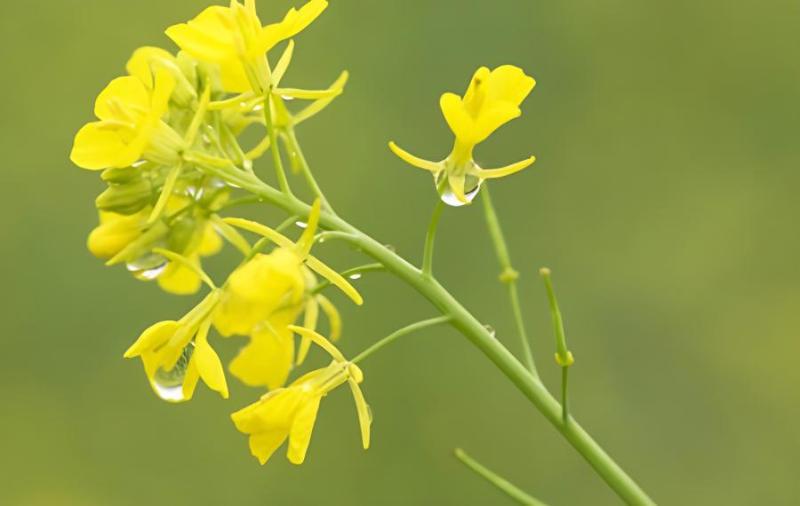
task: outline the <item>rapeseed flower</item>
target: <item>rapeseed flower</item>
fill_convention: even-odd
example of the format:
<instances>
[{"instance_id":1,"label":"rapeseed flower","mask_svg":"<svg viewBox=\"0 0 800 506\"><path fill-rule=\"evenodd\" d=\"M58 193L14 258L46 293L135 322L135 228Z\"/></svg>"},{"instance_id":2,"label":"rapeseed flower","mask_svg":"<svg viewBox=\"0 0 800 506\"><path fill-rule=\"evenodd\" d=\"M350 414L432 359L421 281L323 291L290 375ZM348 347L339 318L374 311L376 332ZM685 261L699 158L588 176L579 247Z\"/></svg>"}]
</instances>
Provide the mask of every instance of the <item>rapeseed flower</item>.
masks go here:
<instances>
[{"instance_id":1,"label":"rapeseed flower","mask_svg":"<svg viewBox=\"0 0 800 506\"><path fill-rule=\"evenodd\" d=\"M348 383L352 391L357 409L363 449L369 449L371 416L359 384L363 381L363 372L353 363L347 361L338 349L322 336L308 329L290 326L289 330L299 333L325 349L334 358L330 366L310 372L293 382L289 387L272 390L255 403L232 414L232 420L239 431L249 436L249 444L251 452L263 466L284 442L288 441L287 456L290 462L298 465L304 462L315 424L321 400L330 392L344 383Z\"/></svg>"},{"instance_id":2,"label":"rapeseed flower","mask_svg":"<svg viewBox=\"0 0 800 506\"><path fill-rule=\"evenodd\" d=\"M389 147L396 155L411 165L432 172L443 200L451 205L457 206L470 203L478 192L483 180L503 177L524 169L536 161L534 157L497 169L483 169L475 161L473 155L474 148L486 139L501 126L520 116L520 105L535 86L535 81L519 68L511 65L504 65L492 70L482 67L476 71L464 96L453 93L446 93L441 96L440 105L444 117L455 137L454 147L447 158L437 163L414 156L391 142Z\"/></svg>"}]
</instances>

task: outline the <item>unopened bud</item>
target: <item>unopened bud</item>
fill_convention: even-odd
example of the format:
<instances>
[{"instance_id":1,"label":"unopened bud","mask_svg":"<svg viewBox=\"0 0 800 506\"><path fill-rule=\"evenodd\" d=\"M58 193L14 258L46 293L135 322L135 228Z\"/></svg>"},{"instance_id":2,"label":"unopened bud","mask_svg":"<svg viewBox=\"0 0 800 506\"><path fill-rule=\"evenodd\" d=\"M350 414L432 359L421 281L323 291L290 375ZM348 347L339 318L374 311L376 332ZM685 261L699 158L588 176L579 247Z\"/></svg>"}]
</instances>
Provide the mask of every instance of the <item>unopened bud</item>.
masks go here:
<instances>
[{"instance_id":1,"label":"unopened bud","mask_svg":"<svg viewBox=\"0 0 800 506\"><path fill-rule=\"evenodd\" d=\"M131 215L141 210L151 203L153 195L151 183L147 180L143 179L138 179L125 184L111 184L108 189L99 195L95 202L98 209L126 215Z\"/></svg>"}]
</instances>

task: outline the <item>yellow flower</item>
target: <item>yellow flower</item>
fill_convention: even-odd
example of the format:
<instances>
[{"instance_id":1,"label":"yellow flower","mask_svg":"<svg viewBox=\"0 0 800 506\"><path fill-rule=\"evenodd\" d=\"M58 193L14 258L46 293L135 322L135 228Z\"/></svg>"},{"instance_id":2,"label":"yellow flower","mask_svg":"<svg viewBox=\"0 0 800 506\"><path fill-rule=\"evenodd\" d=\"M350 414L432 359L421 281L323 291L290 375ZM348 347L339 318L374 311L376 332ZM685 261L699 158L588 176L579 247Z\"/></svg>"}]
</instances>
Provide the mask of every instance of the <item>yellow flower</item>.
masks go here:
<instances>
[{"instance_id":1,"label":"yellow flower","mask_svg":"<svg viewBox=\"0 0 800 506\"><path fill-rule=\"evenodd\" d=\"M346 381L351 387L358 413L363 448L368 449L370 442L370 412L359 385L363 380L363 373L356 365L346 360L339 351L322 336L307 329L291 326L290 330L304 335L322 347L333 357L333 361L328 367L310 372L294 382L288 387L274 390L264 396L257 402L233 414L232 419L238 431L248 435L251 452L263 466L275 451L288 439L287 458L294 464L302 464L305 459L322 398Z\"/></svg>"},{"instance_id":2,"label":"yellow flower","mask_svg":"<svg viewBox=\"0 0 800 506\"><path fill-rule=\"evenodd\" d=\"M220 359L208 342L208 335L211 325L210 316L218 300L218 294L215 290L202 302L179 321L162 321L146 329L132 346L125 352L125 358L141 357L146 375L153 389L160 398L170 402L182 402L191 399L198 382L201 378L211 390L218 391L223 398L228 398L228 388Z\"/></svg>"},{"instance_id":3,"label":"yellow flower","mask_svg":"<svg viewBox=\"0 0 800 506\"><path fill-rule=\"evenodd\" d=\"M182 49L199 60L217 64L221 70L223 86L227 91L239 93L252 90L262 95L270 86L270 70L264 55L280 42L291 38L312 23L327 8L327 0L311 0L300 9L291 9L281 22L263 26L256 12L255 0L245 0L244 6L236 0L232 0L229 7L215 6L209 7L191 21L168 28L165 33Z\"/></svg>"},{"instance_id":4,"label":"yellow flower","mask_svg":"<svg viewBox=\"0 0 800 506\"><path fill-rule=\"evenodd\" d=\"M320 204L318 199L312 210L307 227L297 244L266 226L251 221L237 218L226 218L226 223L267 237L279 246L269 254L259 254L231 274L222 290L221 301L214 320L214 325L223 336L251 334L258 324L266 321L276 312L301 305L308 288L305 266L323 276L341 289L359 305L364 301L356 290L339 274L309 254L314 241L320 213Z\"/></svg>"},{"instance_id":5,"label":"yellow flower","mask_svg":"<svg viewBox=\"0 0 800 506\"><path fill-rule=\"evenodd\" d=\"M89 123L80 130L75 138L71 159L78 166L91 170L128 167L143 158L165 165L177 163L184 140L163 121L175 84L175 79L165 68L155 70L151 89L137 77L127 76L114 79L96 99L95 114L100 121Z\"/></svg>"},{"instance_id":6,"label":"yellow flower","mask_svg":"<svg viewBox=\"0 0 800 506\"><path fill-rule=\"evenodd\" d=\"M100 225L91 232L87 241L90 252L99 258L108 260L108 265L126 262L128 270L138 279L148 281L156 279L160 287L167 292L180 295L190 295L198 292L202 283L199 271L201 257L211 256L219 252L223 244L212 223L203 216L185 216L168 226L162 220L152 225L148 222L153 208L149 206L131 216L108 212L100 212ZM173 261L153 252L154 248L165 247L185 257L196 268L192 268L183 263ZM166 207L174 212L190 204L189 199L175 195Z\"/></svg>"},{"instance_id":7,"label":"yellow flower","mask_svg":"<svg viewBox=\"0 0 800 506\"><path fill-rule=\"evenodd\" d=\"M441 110L456 139L450 156L440 162L434 162L414 156L391 142L389 147L396 155L413 166L432 172L443 199L448 204L457 206L470 203L479 190L483 180L504 177L526 168L535 161L534 157L497 169L483 169L474 161L473 152L475 146L487 139L499 127L521 115L519 107L535 86L535 81L519 68L511 65L503 65L491 71L484 66L477 70L463 98L453 93L444 93L440 100Z\"/></svg>"}]
</instances>

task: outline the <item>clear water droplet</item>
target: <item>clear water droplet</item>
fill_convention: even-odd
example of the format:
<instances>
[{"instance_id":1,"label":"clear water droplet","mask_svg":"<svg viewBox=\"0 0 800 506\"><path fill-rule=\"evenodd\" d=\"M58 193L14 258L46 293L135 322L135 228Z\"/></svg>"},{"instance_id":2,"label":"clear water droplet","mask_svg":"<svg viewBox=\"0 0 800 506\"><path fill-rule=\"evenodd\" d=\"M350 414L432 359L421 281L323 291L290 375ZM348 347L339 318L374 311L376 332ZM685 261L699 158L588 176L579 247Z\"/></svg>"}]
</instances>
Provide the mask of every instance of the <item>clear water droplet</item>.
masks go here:
<instances>
[{"instance_id":1,"label":"clear water droplet","mask_svg":"<svg viewBox=\"0 0 800 506\"><path fill-rule=\"evenodd\" d=\"M482 181L478 178L473 176L467 175L465 179L465 192L466 202L460 201L456 195L452 191L448 185L445 186L440 195L441 200L446 204L453 207L461 207L471 203L478 194L482 185ZM441 178L446 177L445 173L441 173L440 177L435 180L437 188L441 188Z\"/></svg>"},{"instance_id":2,"label":"clear water droplet","mask_svg":"<svg viewBox=\"0 0 800 506\"><path fill-rule=\"evenodd\" d=\"M134 162L131 166L131 167L136 168L138 168L146 164L148 162L144 159Z\"/></svg>"},{"instance_id":3,"label":"clear water droplet","mask_svg":"<svg viewBox=\"0 0 800 506\"><path fill-rule=\"evenodd\" d=\"M496 338L496 331L493 326L486 324L488 325L484 325L484 327L491 336L491 337Z\"/></svg>"},{"instance_id":4,"label":"clear water droplet","mask_svg":"<svg viewBox=\"0 0 800 506\"><path fill-rule=\"evenodd\" d=\"M395 246L391 244L385 244L384 247L390 251L392 252L396 252L397 250Z\"/></svg>"},{"instance_id":5,"label":"clear water droplet","mask_svg":"<svg viewBox=\"0 0 800 506\"><path fill-rule=\"evenodd\" d=\"M349 279L355 281L361 279L363 275L361 274L363 273L354 273L349 276Z\"/></svg>"},{"instance_id":6,"label":"clear water droplet","mask_svg":"<svg viewBox=\"0 0 800 506\"><path fill-rule=\"evenodd\" d=\"M128 270L138 279L146 281L151 281L159 277L164 271L168 264L168 260L163 256L151 253L130 262L126 266Z\"/></svg>"},{"instance_id":7,"label":"clear water droplet","mask_svg":"<svg viewBox=\"0 0 800 506\"><path fill-rule=\"evenodd\" d=\"M295 98L287 95L282 95L281 98L286 101L291 101Z\"/></svg>"},{"instance_id":8,"label":"clear water droplet","mask_svg":"<svg viewBox=\"0 0 800 506\"><path fill-rule=\"evenodd\" d=\"M185 400L183 389L183 384L191 357L194 351L194 343L190 343L184 349L175 366L171 370L167 371L161 368L155 373L152 382L153 387L159 397L165 401L174 402L180 402Z\"/></svg>"},{"instance_id":9,"label":"clear water droplet","mask_svg":"<svg viewBox=\"0 0 800 506\"><path fill-rule=\"evenodd\" d=\"M264 108L263 104L259 104L259 105L254 106L252 110L255 112L263 111L264 109Z\"/></svg>"},{"instance_id":10,"label":"clear water droplet","mask_svg":"<svg viewBox=\"0 0 800 506\"><path fill-rule=\"evenodd\" d=\"M305 229L309 226L308 225L306 222L301 221L297 221L295 224L298 228Z\"/></svg>"}]
</instances>

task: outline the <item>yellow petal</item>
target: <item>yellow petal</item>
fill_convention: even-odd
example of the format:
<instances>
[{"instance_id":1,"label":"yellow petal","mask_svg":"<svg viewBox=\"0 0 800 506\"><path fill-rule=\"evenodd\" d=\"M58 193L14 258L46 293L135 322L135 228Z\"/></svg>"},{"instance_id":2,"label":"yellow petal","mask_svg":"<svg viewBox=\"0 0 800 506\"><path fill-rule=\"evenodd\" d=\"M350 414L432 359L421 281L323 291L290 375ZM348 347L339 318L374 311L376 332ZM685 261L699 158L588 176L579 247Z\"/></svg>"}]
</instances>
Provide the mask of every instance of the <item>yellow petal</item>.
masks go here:
<instances>
[{"instance_id":1,"label":"yellow petal","mask_svg":"<svg viewBox=\"0 0 800 506\"><path fill-rule=\"evenodd\" d=\"M441 163L427 160L417 157L404 150L392 141L391 141L388 146L394 154L412 166L436 173L444 169Z\"/></svg>"},{"instance_id":2,"label":"yellow petal","mask_svg":"<svg viewBox=\"0 0 800 506\"><path fill-rule=\"evenodd\" d=\"M533 164L536 159L533 155L529 158L500 168L492 169L478 169L475 175L482 179L492 179L504 177L513 174L522 170Z\"/></svg>"},{"instance_id":3,"label":"yellow petal","mask_svg":"<svg viewBox=\"0 0 800 506\"><path fill-rule=\"evenodd\" d=\"M293 325L287 326L290 330L299 334L303 337L307 338L325 350L336 362L346 362L345 358L339 350L326 338L313 330Z\"/></svg>"},{"instance_id":4,"label":"yellow petal","mask_svg":"<svg viewBox=\"0 0 800 506\"><path fill-rule=\"evenodd\" d=\"M294 342L293 335L285 326L275 332L265 328L257 331L251 336L249 344L242 348L239 353L230 364L229 369L231 373L246 385L255 387L264 385L272 391L284 385L292 368L294 359Z\"/></svg>"},{"instance_id":5,"label":"yellow petal","mask_svg":"<svg viewBox=\"0 0 800 506\"><path fill-rule=\"evenodd\" d=\"M311 0L298 10L293 8L289 10L284 18L281 22L265 26L258 38L257 47L257 52L267 52L281 41L291 38L303 30L309 25L327 8L328 4L327 0Z\"/></svg>"},{"instance_id":6,"label":"yellow petal","mask_svg":"<svg viewBox=\"0 0 800 506\"><path fill-rule=\"evenodd\" d=\"M305 310L303 326L308 329L315 330L317 325L319 313L319 304L313 296L305 305ZM297 360L297 365L302 364L305 360L311 345L311 340L307 337L303 336L300 343Z\"/></svg>"},{"instance_id":7,"label":"yellow petal","mask_svg":"<svg viewBox=\"0 0 800 506\"><path fill-rule=\"evenodd\" d=\"M265 465L277 449L281 446L288 436L288 431L279 429L251 435L249 439L249 444L252 455L258 459L261 465Z\"/></svg>"},{"instance_id":8,"label":"yellow petal","mask_svg":"<svg viewBox=\"0 0 800 506\"><path fill-rule=\"evenodd\" d=\"M290 462L294 464L299 465L303 463L309 446L319 408L321 398L316 396L311 398L301 406L298 410L291 428L288 447L287 456Z\"/></svg>"},{"instance_id":9,"label":"yellow petal","mask_svg":"<svg viewBox=\"0 0 800 506\"><path fill-rule=\"evenodd\" d=\"M501 126L522 115L519 107L509 102L498 102L492 106L484 109L476 122L470 138L464 141L473 144L477 144L483 141Z\"/></svg>"},{"instance_id":10,"label":"yellow petal","mask_svg":"<svg viewBox=\"0 0 800 506\"><path fill-rule=\"evenodd\" d=\"M175 261L170 261L163 273L158 278L158 284L166 292L178 295L191 295L197 293L200 289L202 283L199 275L192 269L187 266Z\"/></svg>"},{"instance_id":11,"label":"yellow petal","mask_svg":"<svg viewBox=\"0 0 800 506\"><path fill-rule=\"evenodd\" d=\"M104 122L93 122L84 126L76 135L70 158L75 165L88 170L103 170L107 168L123 168L131 165L138 160L141 153L130 152L124 139L121 127Z\"/></svg>"},{"instance_id":12,"label":"yellow petal","mask_svg":"<svg viewBox=\"0 0 800 506\"><path fill-rule=\"evenodd\" d=\"M506 101L518 106L523 102L533 89L536 83L532 77L525 75L524 71L516 66L508 65L503 65L493 70L488 79L486 91L487 95L487 100L491 102L502 101Z\"/></svg>"},{"instance_id":13,"label":"yellow petal","mask_svg":"<svg viewBox=\"0 0 800 506\"><path fill-rule=\"evenodd\" d=\"M465 108L461 98L457 95L453 93L444 93L440 99L440 107L444 117L454 135L463 142L469 144L473 136L473 131L475 127L475 122L470 116Z\"/></svg>"},{"instance_id":14,"label":"yellow petal","mask_svg":"<svg viewBox=\"0 0 800 506\"><path fill-rule=\"evenodd\" d=\"M362 441L362 445L365 450L369 448L370 444L370 431L372 420L371 413L364 396L358 384L354 379L350 378L348 382L352 392L357 410Z\"/></svg>"},{"instance_id":15,"label":"yellow petal","mask_svg":"<svg viewBox=\"0 0 800 506\"><path fill-rule=\"evenodd\" d=\"M200 375L197 364L197 359L193 356L188 364L184 379L182 386L183 400L184 402L192 399L200 378Z\"/></svg>"},{"instance_id":16,"label":"yellow petal","mask_svg":"<svg viewBox=\"0 0 800 506\"><path fill-rule=\"evenodd\" d=\"M138 114L144 113L150 109L150 94L144 83L136 77L130 76L113 79L109 84L99 95L95 104L95 115L102 120L130 121Z\"/></svg>"},{"instance_id":17,"label":"yellow petal","mask_svg":"<svg viewBox=\"0 0 800 506\"><path fill-rule=\"evenodd\" d=\"M154 85L153 70L153 64L158 61L165 62L174 62L175 57L171 54L162 48L145 46L135 50L131 58L126 65L126 69L130 75L135 77L147 86L152 89Z\"/></svg>"},{"instance_id":18,"label":"yellow petal","mask_svg":"<svg viewBox=\"0 0 800 506\"><path fill-rule=\"evenodd\" d=\"M164 344L173 336L180 326L179 322L173 321L161 321L151 326L142 333L137 340L125 353L125 358L131 358L136 357L148 350L153 350Z\"/></svg>"},{"instance_id":19,"label":"yellow petal","mask_svg":"<svg viewBox=\"0 0 800 506\"><path fill-rule=\"evenodd\" d=\"M326 297L318 294L316 298L321 308L326 315L329 323L329 336L332 342L338 341L341 336L342 324L342 319L340 313L331 301Z\"/></svg>"},{"instance_id":20,"label":"yellow petal","mask_svg":"<svg viewBox=\"0 0 800 506\"><path fill-rule=\"evenodd\" d=\"M229 395L225 376L222 364L217 354L209 344L207 340L207 336L210 324L205 324L201 329L198 334L195 341L195 348L192 360L196 360L196 365L200 376L209 388L220 393L223 398L227 399Z\"/></svg>"},{"instance_id":21,"label":"yellow petal","mask_svg":"<svg viewBox=\"0 0 800 506\"><path fill-rule=\"evenodd\" d=\"M206 9L195 18L187 23L171 26L166 31L166 35L171 39L182 49L196 58L204 61L219 62L236 57L236 49L230 23L232 19L231 9L220 6L213 6Z\"/></svg>"},{"instance_id":22,"label":"yellow petal","mask_svg":"<svg viewBox=\"0 0 800 506\"><path fill-rule=\"evenodd\" d=\"M291 62L293 55L295 44L293 40L290 40L287 46L276 64L272 74L273 85L277 87L285 74Z\"/></svg>"},{"instance_id":23,"label":"yellow petal","mask_svg":"<svg viewBox=\"0 0 800 506\"><path fill-rule=\"evenodd\" d=\"M87 247L94 256L101 259L110 259L119 253L129 244L140 236L146 224L147 216L147 209L129 216L112 213L101 212L101 224L90 233L87 242Z\"/></svg>"},{"instance_id":24,"label":"yellow petal","mask_svg":"<svg viewBox=\"0 0 800 506\"><path fill-rule=\"evenodd\" d=\"M199 247L198 248L198 253L203 256L211 256L219 253L222 248L223 244L222 238L219 236L211 222L207 222L204 226Z\"/></svg>"},{"instance_id":25,"label":"yellow petal","mask_svg":"<svg viewBox=\"0 0 800 506\"><path fill-rule=\"evenodd\" d=\"M307 120L314 116L327 107L338 95L331 96L319 99L310 104L292 117L295 125ZM339 90L343 91L344 87L348 80L349 76L348 72L345 70L329 88L329 90Z\"/></svg>"}]
</instances>

